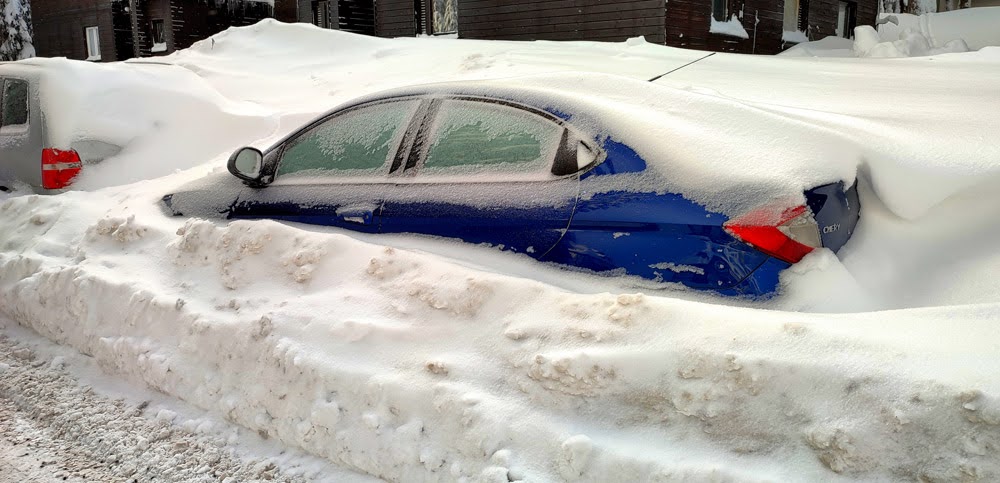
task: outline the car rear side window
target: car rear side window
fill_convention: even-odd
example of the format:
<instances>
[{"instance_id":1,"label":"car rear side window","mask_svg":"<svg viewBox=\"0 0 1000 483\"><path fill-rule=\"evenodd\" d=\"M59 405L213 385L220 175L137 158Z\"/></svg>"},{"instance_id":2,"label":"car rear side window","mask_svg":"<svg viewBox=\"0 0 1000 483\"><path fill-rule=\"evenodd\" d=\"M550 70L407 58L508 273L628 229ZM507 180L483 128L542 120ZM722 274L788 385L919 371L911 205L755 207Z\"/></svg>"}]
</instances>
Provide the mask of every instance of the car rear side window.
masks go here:
<instances>
[{"instance_id":1,"label":"car rear side window","mask_svg":"<svg viewBox=\"0 0 1000 483\"><path fill-rule=\"evenodd\" d=\"M419 103L418 99L377 104L355 109L331 118L292 141L282 154L276 174L279 180L283 177L288 178L339 176L376 176L388 173L388 164Z\"/></svg>"},{"instance_id":2,"label":"car rear side window","mask_svg":"<svg viewBox=\"0 0 1000 483\"><path fill-rule=\"evenodd\" d=\"M444 102L428 138L430 143L420 175L478 173L486 171L494 172L548 173L564 128L554 122L524 110L505 105L480 101L451 100Z\"/></svg>"},{"instance_id":3,"label":"car rear side window","mask_svg":"<svg viewBox=\"0 0 1000 483\"><path fill-rule=\"evenodd\" d=\"M17 79L7 79L3 81L2 110L0 113L0 128L4 131L16 130L28 124L28 82Z\"/></svg>"}]
</instances>

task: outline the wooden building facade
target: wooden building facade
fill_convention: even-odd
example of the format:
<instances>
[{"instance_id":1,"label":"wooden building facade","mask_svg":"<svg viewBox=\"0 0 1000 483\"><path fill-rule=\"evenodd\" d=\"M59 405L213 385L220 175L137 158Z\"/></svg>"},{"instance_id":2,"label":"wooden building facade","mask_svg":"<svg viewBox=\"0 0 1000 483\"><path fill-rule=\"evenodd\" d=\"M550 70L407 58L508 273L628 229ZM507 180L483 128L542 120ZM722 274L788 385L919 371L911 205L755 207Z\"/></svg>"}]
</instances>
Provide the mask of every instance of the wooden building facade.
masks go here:
<instances>
[{"instance_id":1,"label":"wooden building facade","mask_svg":"<svg viewBox=\"0 0 1000 483\"><path fill-rule=\"evenodd\" d=\"M773 55L803 40L816 40L830 35L851 36L856 25L875 25L879 0L377 0L291 0L296 11L277 16L280 20L307 22L326 27L389 37L457 33L459 38L518 40L576 40L619 41L642 35L649 42L692 49ZM373 13L373 19L351 13L360 11Z\"/></svg>"},{"instance_id":2,"label":"wooden building facade","mask_svg":"<svg viewBox=\"0 0 1000 483\"><path fill-rule=\"evenodd\" d=\"M798 42L834 35L851 36L855 25L875 24L879 0L283 0L274 0L274 5L253 0L46 0L33 3L35 45L38 55L107 61L166 54L232 26L248 25L270 16L286 22L307 22L323 27L386 37L449 34L468 39L620 41L641 35L649 42L690 49L763 54L775 54Z\"/></svg>"},{"instance_id":3,"label":"wooden building facade","mask_svg":"<svg viewBox=\"0 0 1000 483\"><path fill-rule=\"evenodd\" d=\"M32 9L36 55L48 57L62 56L73 59L97 61L117 61L131 58L164 55L191 45L231 26L250 25L260 20L274 15L274 9L269 3L239 0L48 0L33 2Z\"/></svg>"},{"instance_id":4,"label":"wooden building facade","mask_svg":"<svg viewBox=\"0 0 1000 483\"><path fill-rule=\"evenodd\" d=\"M115 44L115 27L113 22L112 3L106 0L44 1L35 0L31 5L34 36L33 43L37 56L54 57L65 57L73 59L116 60L117 56ZM95 37L98 45L93 46ZM89 53L87 45L92 46Z\"/></svg>"},{"instance_id":5,"label":"wooden building facade","mask_svg":"<svg viewBox=\"0 0 1000 483\"><path fill-rule=\"evenodd\" d=\"M875 25L878 0L458 0L458 33L461 38L525 40L595 40L620 41L632 37L642 36L650 42L692 49L745 53L774 54L802 40L815 40L831 35L851 36L856 25Z\"/></svg>"}]
</instances>

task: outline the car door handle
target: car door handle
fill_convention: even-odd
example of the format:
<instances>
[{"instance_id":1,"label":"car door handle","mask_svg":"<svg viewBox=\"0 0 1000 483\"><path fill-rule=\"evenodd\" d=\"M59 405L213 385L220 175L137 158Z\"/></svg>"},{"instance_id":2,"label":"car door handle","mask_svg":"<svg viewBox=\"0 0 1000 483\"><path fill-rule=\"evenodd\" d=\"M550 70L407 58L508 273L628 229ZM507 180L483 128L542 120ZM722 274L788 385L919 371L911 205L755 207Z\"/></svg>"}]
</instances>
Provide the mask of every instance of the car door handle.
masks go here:
<instances>
[{"instance_id":1,"label":"car door handle","mask_svg":"<svg viewBox=\"0 0 1000 483\"><path fill-rule=\"evenodd\" d=\"M372 223L374 217L373 214L373 210L361 210L354 209L350 210L338 210L337 215L340 220L349 223L363 225L368 225Z\"/></svg>"}]
</instances>

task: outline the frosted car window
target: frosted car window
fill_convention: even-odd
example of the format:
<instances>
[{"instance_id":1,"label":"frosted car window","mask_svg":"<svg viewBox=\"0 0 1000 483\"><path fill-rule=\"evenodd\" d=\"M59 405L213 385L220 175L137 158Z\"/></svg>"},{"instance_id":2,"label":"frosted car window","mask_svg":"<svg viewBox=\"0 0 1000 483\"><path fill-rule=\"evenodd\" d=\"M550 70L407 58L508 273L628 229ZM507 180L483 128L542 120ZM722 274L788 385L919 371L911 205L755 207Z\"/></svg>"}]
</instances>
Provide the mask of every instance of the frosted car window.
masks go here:
<instances>
[{"instance_id":1,"label":"frosted car window","mask_svg":"<svg viewBox=\"0 0 1000 483\"><path fill-rule=\"evenodd\" d=\"M563 128L555 123L534 114L512 107L481 102L456 100L444 103L430 135L431 142L424 165L422 174L494 171L517 172L542 172L550 169Z\"/></svg>"},{"instance_id":2,"label":"frosted car window","mask_svg":"<svg viewBox=\"0 0 1000 483\"><path fill-rule=\"evenodd\" d=\"M379 104L361 108L332 118L296 139L284 151L276 174L278 178L292 176L371 176L385 174L387 165L419 101L414 100Z\"/></svg>"},{"instance_id":3,"label":"frosted car window","mask_svg":"<svg viewBox=\"0 0 1000 483\"><path fill-rule=\"evenodd\" d=\"M12 79L8 79L3 82L3 100L2 113L0 113L0 126L5 127L26 125L28 122L28 83L22 80Z\"/></svg>"}]
</instances>

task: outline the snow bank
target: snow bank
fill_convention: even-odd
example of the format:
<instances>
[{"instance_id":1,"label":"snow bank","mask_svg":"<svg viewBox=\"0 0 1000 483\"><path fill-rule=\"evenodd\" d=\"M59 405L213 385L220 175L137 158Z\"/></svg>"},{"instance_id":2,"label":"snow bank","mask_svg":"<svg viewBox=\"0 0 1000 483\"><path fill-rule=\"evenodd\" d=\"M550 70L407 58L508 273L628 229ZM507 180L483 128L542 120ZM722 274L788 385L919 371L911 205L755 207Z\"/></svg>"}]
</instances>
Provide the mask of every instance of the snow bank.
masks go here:
<instances>
[{"instance_id":1,"label":"snow bank","mask_svg":"<svg viewBox=\"0 0 1000 483\"><path fill-rule=\"evenodd\" d=\"M888 22L878 26L878 32L883 41L893 41L903 39L908 31L921 34L935 48L941 48L956 40L961 40L972 50L978 50L988 46L1000 46L1000 7L979 7L971 9L962 9L937 13L926 13L921 15L880 13L880 19L895 17L896 23Z\"/></svg>"},{"instance_id":2,"label":"snow bank","mask_svg":"<svg viewBox=\"0 0 1000 483\"><path fill-rule=\"evenodd\" d=\"M166 220L150 205L153 195L132 190L114 195L76 193L55 198L21 197L0 206L5 225L16 229L0 235L0 246L9 247L0 257L0 302L8 313L45 336L95 357L104 367L218 413L243 426L372 475L394 480L516 480L693 478L786 479L803 476L881 479L920 474L933 479L956 479L969 470L987 479L1000 476L1000 467L988 449L1000 442L995 426L1000 420L993 335L999 305L837 316L820 316L726 307L634 293L573 294L533 281L465 268L434 255L373 245L340 233L309 232L271 222L236 222L222 227L203 221Z\"/></svg>"},{"instance_id":3,"label":"snow bank","mask_svg":"<svg viewBox=\"0 0 1000 483\"><path fill-rule=\"evenodd\" d=\"M853 51L854 41L844 38L836 36L829 36L822 39L814 41L803 40L795 45L777 55L788 57L854 57L855 55Z\"/></svg>"},{"instance_id":4,"label":"snow bank","mask_svg":"<svg viewBox=\"0 0 1000 483\"><path fill-rule=\"evenodd\" d=\"M583 70L650 78L704 55L633 42L620 44L483 42L435 39L374 39L264 21L254 27L235 29L165 59L192 73L161 66L155 75L130 64L109 67L139 80L135 95L147 96L173 78L198 94L171 120L221 119L243 113L254 130L223 130L211 142L181 129L157 131L145 110L131 110L109 94L104 106L65 105L76 120L95 109L118 110L136 140L117 157L123 178L199 165L184 172L123 186L49 197L19 196L0 203L0 311L46 337L94 357L108 370L206 409L251 430L378 477L402 481L707 480L866 480L1000 478L1000 393L995 328L1000 315L1000 257L995 247L1000 213L1000 158L994 132L1000 55L990 50L925 59L787 59L717 54L649 85L619 80L592 86L584 75L548 76L547 93L595 90L618 118L652 115L628 100L631 93L664 112L649 124L655 136L685 135L697 142L669 146L670 162L715 152L710 179L754 171L736 160L751 159L767 171L815 166L831 177L860 166L862 217L854 237L838 258L819 250L782 275L783 295L767 302L727 299L703 293L638 290L624 281L559 270L517 255L440 240L401 236L376 236L263 221L228 223L166 218L157 206L160 196L209 171L221 172L228 150L257 136L259 146L341 101L410 82L478 79ZM798 159L810 147L829 149L830 165ZM81 66L79 78L106 72ZM168 156L190 148L192 157Z\"/></svg>"},{"instance_id":5,"label":"snow bank","mask_svg":"<svg viewBox=\"0 0 1000 483\"><path fill-rule=\"evenodd\" d=\"M879 57L886 58L915 57L950 53L966 52L970 49L963 39L952 40L939 47L934 47L932 43L924 34L908 29L903 31L898 40L886 41L871 26L860 26L855 29L855 40L853 46L853 53L859 57Z\"/></svg>"},{"instance_id":6,"label":"snow bank","mask_svg":"<svg viewBox=\"0 0 1000 483\"><path fill-rule=\"evenodd\" d=\"M1000 7L979 7L939 13L927 13L920 15L889 13L880 13L879 20L885 22L879 25L877 31L871 26L864 25L855 28L854 43L834 37L828 37L817 41L801 43L778 55L796 56L897 58L926 56L979 50L985 47L1000 45Z\"/></svg>"}]
</instances>

